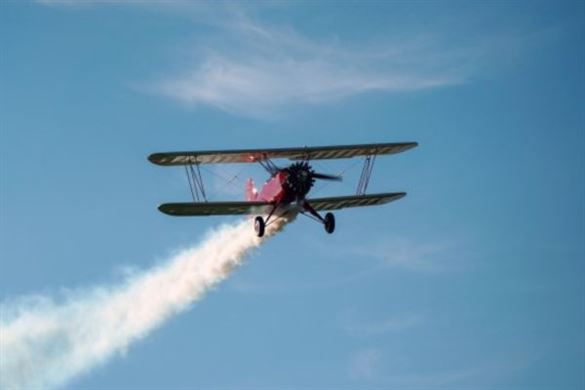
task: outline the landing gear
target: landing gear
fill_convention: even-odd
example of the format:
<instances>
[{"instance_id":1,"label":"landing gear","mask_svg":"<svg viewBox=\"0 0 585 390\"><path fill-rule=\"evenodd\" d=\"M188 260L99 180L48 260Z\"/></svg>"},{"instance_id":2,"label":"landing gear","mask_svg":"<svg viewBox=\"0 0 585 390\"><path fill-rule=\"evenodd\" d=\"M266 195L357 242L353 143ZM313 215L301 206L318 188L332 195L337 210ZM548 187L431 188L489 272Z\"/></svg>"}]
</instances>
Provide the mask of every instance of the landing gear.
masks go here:
<instances>
[{"instance_id":1,"label":"landing gear","mask_svg":"<svg viewBox=\"0 0 585 390\"><path fill-rule=\"evenodd\" d=\"M254 226L255 231L257 236L259 237L263 237L265 230L265 222L261 216L257 216L255 219Z\"/></svg>"},{"instance_id":2,"label":"landing gear","mask_svg":"<svg viewBox=\"0 0 585 390\"><path fill-rule=\"evenodd\" d=\"M254 223L254 228L256 233L258 237L263 237L265 232L265 228L269 223L270 218L271 218L277 209L279 207L280 203L274 203L271 210L270 211L265 220L260 216L256 216ZM275 221L270 222L271 223Z\"/></svg>"},{"instance_id":3,"label":"landing gear","mask_svg":"<svg viewBox=\"0 0 585 390\"><path fill-rule=\"evenodd\" d=\"M333 214L329 212L325 214L324 221L324 225L325 231L329 234L333 233L335 229L335 218Z\"/></svg>"},{"instance_id":4,"label":"landing gear","mask_svg":"<svg viewBox=\"0 0 585 390\"><path fill-rule=\"evenodd\" d=\"M335 219L334 215L330 212L326 213L324 218L305 200L302 204L303 208L301 211L302 214L307 216L323 224L326 232L329 234L333 233L335 229Z\"/></svg>"}]
</instances>

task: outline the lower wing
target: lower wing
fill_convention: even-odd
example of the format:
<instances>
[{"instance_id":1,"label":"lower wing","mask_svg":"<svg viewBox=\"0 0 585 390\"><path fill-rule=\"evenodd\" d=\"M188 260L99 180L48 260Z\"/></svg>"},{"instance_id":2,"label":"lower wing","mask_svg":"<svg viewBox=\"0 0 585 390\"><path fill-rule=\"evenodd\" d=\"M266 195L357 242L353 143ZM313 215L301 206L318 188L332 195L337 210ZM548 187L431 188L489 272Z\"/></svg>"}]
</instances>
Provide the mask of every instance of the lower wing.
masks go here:
<instances>
[{"instance_id":1,"label":"lower wing","mask_svg":"<svg viewBox=\"0 0 585 390\"><path fill-rule=\"evenodd\" d=\"M238 201L234 202L199 202L177 203L171 203L161 204L158 209L163 213L174 216L200 216L223 215L234 215L261 214L269 212L272 203L266 202L257 202Z\"/></svg>"},{"instance_id":2,"label":"lower wing","mask_svg":"<svg viewBox=\"0 0 585 390\"><path fill-rule=\"evenodd\" d=\"M308 201L316 211L333 210L356 207L380 205L399 199L405 196L406 192L399 192L397 193L385 193L362 195L345 196L309 199Z\"/></svg>"},{"instance_id":3,"label":"lower wing","mask_svg":"<svg viewBox=\"0 0 585 390\"><path fill-rule=\"evenodd\" d=\"M196 202L174 203L167 203L159 205L159 210L164 213L173 216L197 216L230 215L267 214L273 206L273 203L268 202L248 201L231 201L229 202ZM334 210L346 208L379 205L387 203L404 197L407 193L401 192L399 193L386 193L322 198L308 199L313 208L318 211L325 210Z\"/></svg>"}]
</instances>

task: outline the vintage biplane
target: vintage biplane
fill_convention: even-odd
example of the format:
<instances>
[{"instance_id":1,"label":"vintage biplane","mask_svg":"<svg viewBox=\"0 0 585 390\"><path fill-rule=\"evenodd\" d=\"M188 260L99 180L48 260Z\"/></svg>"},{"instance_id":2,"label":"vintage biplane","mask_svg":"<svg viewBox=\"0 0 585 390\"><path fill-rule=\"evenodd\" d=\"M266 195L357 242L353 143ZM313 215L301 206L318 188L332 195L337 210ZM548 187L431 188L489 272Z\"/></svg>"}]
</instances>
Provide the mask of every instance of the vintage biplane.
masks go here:
<instances>
[{"instance_id":1,"label":"vintage biplane","mask_svg":"<svg viewBox=\"0 0 585 390\"><path fill-rule=\"evenodd\" d=\"M265 227L277 218L281 217L294 210L311 217L323 224L327 233L332 233L335 228L335 217L330 211L323 216L318 212L354 207L380 205L405 197L405 192L365 194L371 176L376 156L399 153L418 146L416 142L405 143L385 143L316 147L304 147L269 149L255 149L154 153L147 158L154 164L165 166L184 166L193 198L193 202L175 203L166 203L159 206L161 212L174 216L245 215L255 215L254 226L256 234L260 237L264 235ZM200 168L201 164L221 164L224 163L258 163L271 175L259 192L251 178L247 181L245 192L247 198L243 201L234 201L208 202L206 195ZM355 158L364 156L364 163L355 195L334 197L307 198L315 180L341 181L341 176L315 172L309 163L313 160ZM286 167L280 167L272 161L277 159L286 159L295 161Z\"/></svg>"}]
</instances>

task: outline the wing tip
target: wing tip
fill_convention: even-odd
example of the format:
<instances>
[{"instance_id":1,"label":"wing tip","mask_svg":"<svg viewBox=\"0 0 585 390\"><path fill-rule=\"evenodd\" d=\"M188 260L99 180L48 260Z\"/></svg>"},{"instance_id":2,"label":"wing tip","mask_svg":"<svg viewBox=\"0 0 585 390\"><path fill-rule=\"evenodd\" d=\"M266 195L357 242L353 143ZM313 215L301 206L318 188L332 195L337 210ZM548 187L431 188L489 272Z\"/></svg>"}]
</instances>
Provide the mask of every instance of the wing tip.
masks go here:
<instances>
[{"instance_id":1,"label":"wing tip","mask_svg":"<svg viewBox=\"0 0 585 390\"><path fill-rule=\"evenodd\" d=\"M178 216L180 215L173 206L173 204L169 203L163 203L165 204L160 204L158 207L158 209L161 213L172 216Z\"/></svg>"},{"instance_id":2,"label":"wing tip","mask_svg":"<svg viewBox=\"0 0 585 390\"><path fill-rule=\"evenodd\" d=\"M160 155L161 157L161 153L152 153L146 158L152 163L158 165L162 165Z\"/></svg>"},{"instance_id":3,"label":"wing tip","mask_svg":"<svg viewBox=\"0 0 585 390\"><path fill-rule=\"evenodd\" d=\"M405 197L408 194L405 192L398 192L394 193L388 193L386 197L384 203L388 203L393 201L398 200Z\"/></svg>"}]
</instances>

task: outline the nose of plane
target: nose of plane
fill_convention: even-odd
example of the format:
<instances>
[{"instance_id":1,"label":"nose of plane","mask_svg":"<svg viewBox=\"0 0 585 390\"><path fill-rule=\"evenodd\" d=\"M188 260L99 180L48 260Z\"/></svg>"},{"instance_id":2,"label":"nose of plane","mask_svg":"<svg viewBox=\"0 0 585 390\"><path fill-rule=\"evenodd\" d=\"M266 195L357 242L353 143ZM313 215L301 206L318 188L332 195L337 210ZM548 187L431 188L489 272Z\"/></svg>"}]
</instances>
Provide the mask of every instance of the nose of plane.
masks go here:
<instances>
[{"instance_id":1,"label":"nose of plane","mask_svg":"<svg viewBox=\"0 0 585 390\"><path fill-rule=\"evenodd\" d=\"M299 162L291 165L288 169L288 176L286 182L287 186L294 194L303 196L307 194L312 186L314 182L314 178L312 176L312 170L308 163L304 162Z\"/></svg>"}]
</instances>

